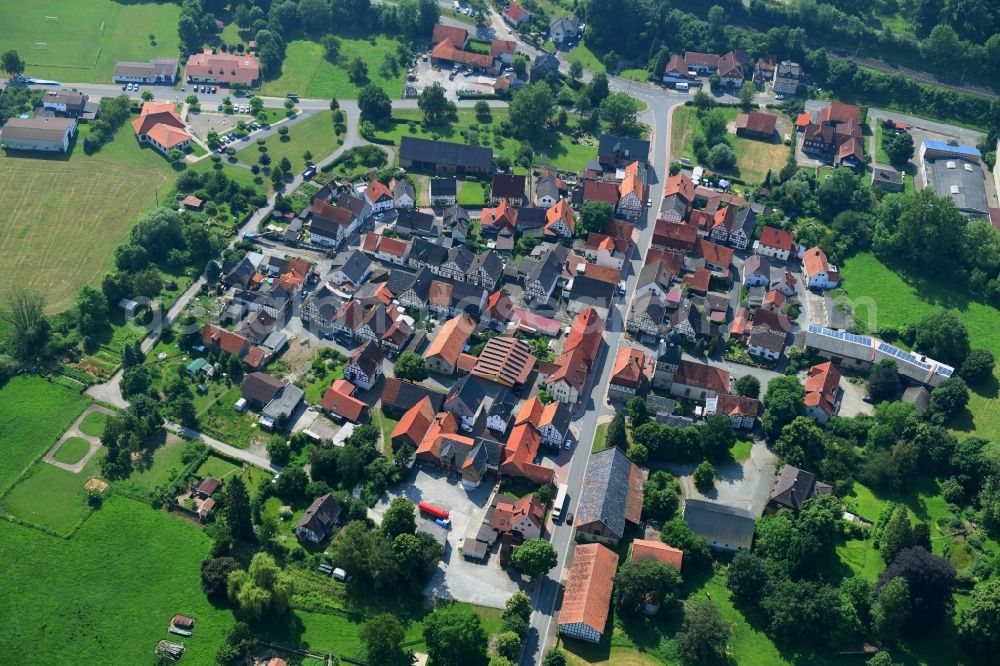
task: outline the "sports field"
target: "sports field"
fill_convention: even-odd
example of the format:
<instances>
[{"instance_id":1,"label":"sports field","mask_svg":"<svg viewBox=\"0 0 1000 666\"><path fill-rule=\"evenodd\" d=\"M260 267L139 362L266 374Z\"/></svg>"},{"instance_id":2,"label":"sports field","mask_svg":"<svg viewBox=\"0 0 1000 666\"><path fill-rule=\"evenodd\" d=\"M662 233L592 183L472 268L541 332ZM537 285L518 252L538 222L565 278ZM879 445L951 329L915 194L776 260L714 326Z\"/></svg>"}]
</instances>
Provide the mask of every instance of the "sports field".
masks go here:
<instances>
[{"instance_id":1,"label":"sports field","mask_svg":"<svg viewBox=\"0 0 1000 666\"><path fill-rule=\"evenodd\" d=\"M26 2L3 2L0 24L0 46L17 50L28 66L25 75L68 82L107 82L111 80L116 62L120 60L146 61L154 57L177 56L177 23L180 11L179 4L152 1L120 3L109 0L87 0L83 2L68 0L33 0Z\"/></svg>"},{"instance_id":2,"label":"sports field","mask_svg":"<svg viewBox=\"0 0 1000 666\"><path fill-rule=\"evenodd\" d=\"M41 292L46 296L50 313L71 307L80 286L97 281L113 264L113 251L139 216L156 205L157 191L162 202L173 188L174 172L160 154L147 147L141 148L135 140L128 124L95 155L84 155L81 139L89 129L84 124L69 157L31 153L0 153L0 247L0 262L11 275L17 275L19 285ZM0 285L0 298L13 282L9 280Z\"/></svg>"}]
</instances>

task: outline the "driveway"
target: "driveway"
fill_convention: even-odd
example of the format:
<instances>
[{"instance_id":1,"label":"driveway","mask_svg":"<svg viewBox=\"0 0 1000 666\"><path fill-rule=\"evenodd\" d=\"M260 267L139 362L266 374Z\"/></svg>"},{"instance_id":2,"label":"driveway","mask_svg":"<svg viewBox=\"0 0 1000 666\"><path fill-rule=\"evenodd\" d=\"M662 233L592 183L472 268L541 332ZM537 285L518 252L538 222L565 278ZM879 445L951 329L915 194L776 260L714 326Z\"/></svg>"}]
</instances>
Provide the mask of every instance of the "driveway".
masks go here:
<instances>
[{"instance_id":1,"label":"driveway","mask_svg":"<svg viewBox=\"0 0 1000 666\"><path fill-rule=\"evenodd\" d=\"M435 598L449 599L493 607L502 608L511 595L519 589L520 576L513 572L509 573L498 566L498 557L492 552L485 563L476 563L465 559L459 551L466 537L474 537L483 521L495 485L491 477L474 490L466 491L459 480L436 469L414 467L408 479L401 485L390 490L367 514L378 523L393 498L401 496L406 497L415 504L424 501L449 511L452 524L448 534L445 552L436 572L425 588L425 593ZM417 514L418 523L430 519Z\"/></svg>"},{"instance_id":2,"label":"driveway","mask_svg":"<svg viewBox=\"0 0 1000 666\"><path fill-rule=\"evenodd\" d=\"M867 392L866 383L860 379L844 377L840 383L841 391L841 403L838 416L851 417L861 414L872 415L874 407L870 404L864 402L862 398Z\"/></svg>"}]
</instances>

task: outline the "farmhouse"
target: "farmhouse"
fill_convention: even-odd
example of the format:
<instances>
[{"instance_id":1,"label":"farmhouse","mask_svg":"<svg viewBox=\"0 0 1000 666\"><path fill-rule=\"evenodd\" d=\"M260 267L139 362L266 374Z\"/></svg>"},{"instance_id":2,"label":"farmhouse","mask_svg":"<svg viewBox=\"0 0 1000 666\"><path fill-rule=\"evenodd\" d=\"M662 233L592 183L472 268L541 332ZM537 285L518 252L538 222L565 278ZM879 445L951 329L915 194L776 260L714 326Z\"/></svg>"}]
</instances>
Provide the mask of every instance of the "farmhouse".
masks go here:
<instances>
[{"instance_id":1,"label":"farmhouse","mask_svg":"<svg viewBox=\"0 0 1000 666\"><path fill-rule=\"evenodd\" d=\"M762 231L758 243L755 244L755 253L783 261L787 261L791 252L794 241L793 233L772 227L765 226Z\"/></svg>"},{"instance_id":2,"label":"farmhouse","mask_svg":"<svg viewBox=\"0 0 1000 666\"><path fill-rule=\"evenodd\" d=\"M776 125L776 116L770 114L753 111L747 113L738 115L736 121L735 129L737 136L765 140L770 140L774 136Z\"/></svg>"},{"instance_id":3,"label":"farmhouse","mask_svg":"<svg viewBox=\"0 0 1000 666\"><path fill-rule=\"evenodd\" d=\"M531 347L523 341L512 337L501 336L492 338L487 342L479 356L472 371L475 375L513 389L519 392L527 381L538 359L531 353Z\"/></svg>"},{"instance_id":4,"label":"farmhouse","mask_svg":"<svg viewBox=\"0 0 1000 666\"><path fill-rule=\"evenodd\" d=\"M559 617L559 634L597 644L601 642L607 623L614 585L614 575L620 559L616 553L599 544L580 544L575 547L572 565L568 574Z\"/></svg>"},{"instance_id":5,"label":"farmhouse","mask_svg":"<svg viewBox=\"0 0 1000 666\"><path fill-rule=\"evenodd\" d=\"M252 86L257 82L260 76L260 62L256 56L250 54L212 53L209 49L201 53L191 55L187 61L186 72L187 80L191 83L204 83L228 85L237 84Z\"/></svg>"},{"instance_id":6,"label":"farmhouse","mask_svg":"<svg viewBox=\"0 0 1000 666\"><path fill-rule=\"evenodd\" d=\"M137 140L141 143L146 143L165 155L172 149L185 150L190 147L191 137L185 130L185 123L174 110L174 104L170 102L154 102L150 101L143 104L140 116L132 120L132 126Z\"/></svg>"},{"instance_id":7,"label":"farmhouse","mask_svg":"<svg viewBox=\"0 0 1000 666\"><path fill-rule=\"evenodd\" d=\"M325 412L334 418L346 420L352 423L358 423L366 419L368 405L353 396L357 389L355 385L344 379L337 379L327 389L321 399L321 405Z\"/></svg>"},{"instance_id":8,"label":"farmhouse","mask_svg":"<svg viewBox=\"0 0 1000 666\"><path fill-rule=\"evenodd\" d=\"M476 328L475 322L463 313L450 319L441 327L436 336L425 351L424 355L429 371L451 376L456 371L459 357L469 338Z\"/></svg>"},{"instance_id":9,"label":"farmhouse","mask_svg":"<svg viewBox=\"0 0 1000 666\"><path fill-rule=\"evenodd\" d=\"M148 62L139 62L121 61L116 64L114 76L115 81L121 83L145 83L150 84L161 83L174 84L177 78L179 67L179 63L177 58L162 57L153 59Z\"/></svg>"},{"instance_id":10,"label":"farmhouse","mask_svg":"<svg viewBox=\"0 0 1000 666\"><path fill-rule=\"evenodd\" d=\"M706 415L722 414L730 417L733 429L750 429L754 427L761 404L759 400L752 398L721 393L716 396L706 399Z\"/></svg>"},{"instance_id":11,"label":"farmhouse","mask_svg":"<svg viewBox=\"0 0 1000 666\"><path fill-rule=\"evenodd\" d=\"M402 168L442 172L461 175L470 174L489 174L492 169L493 152L491 148L404 136L401 138L399 150L399 163Z\"/></svg>"},{"instance_id":12,"label":"farmhouse","mask_svg":"<svg viewBox=\"0 0 1000 666\"><path fill-rule=\"evenodd\" d=\"M49 117L39 118L9 118L0 131L0 140L6 150L21 150L55 152L67 152L71 140L76 133L77 121L72 118L53 118Z\"/></svg>"},{"instance_id":13,"label":"farmhouse","mask_svg":"<svg viewBox=\"0 0 1000 666\"><path fill-rule=\"evenodd\" d=\"M823 425L835 414L838 405L838 396L841 373L830 361L810 367L808 372L805 386L806 392L804 400L807 415Z\"/></svg>"},{"instance_id":14,"label":"farmhouse","mask_svg":"<svg viewBox=\"0 0 1000 666\"><path fill-rule=\"evenodd\" d=\"M831 494L833 489L830 485L817 481L816 475L786 464L781 466L771 491L766 508L767 513L773 513L783 508L789 509L797 514L807 500L822 496Z\"/></svg>"},{"instance_id":15,"label":"farmhouse","mask_svg":"<svg viewBox=\"0 0 1000 666\"><path fill-rule=\"evenodd\" d=\"M321 543L340 516L341 508L340 504L328 493L315 499L296 523L294 530L298 538L315 543Z\"/></svg>"}]
</instances>

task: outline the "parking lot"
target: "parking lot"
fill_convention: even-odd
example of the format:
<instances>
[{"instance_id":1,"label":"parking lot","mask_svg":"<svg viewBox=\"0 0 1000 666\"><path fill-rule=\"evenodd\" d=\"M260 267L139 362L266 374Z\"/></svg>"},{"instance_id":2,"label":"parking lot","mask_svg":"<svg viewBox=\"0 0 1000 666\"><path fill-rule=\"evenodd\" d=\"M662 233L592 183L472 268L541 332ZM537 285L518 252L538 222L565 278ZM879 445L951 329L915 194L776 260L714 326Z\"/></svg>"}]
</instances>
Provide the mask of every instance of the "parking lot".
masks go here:
<instances>
[{"instance_id":1,"label":"parking lot","mask_svg":"<svg viewBox=\"0 0 1000 666\"><path fill-rule=\"evenodd\" d=\"M389 491L368 513L377 523L393 498L401 495L416 503L424 501L449 511L452 524L448 534L447 546L437 571L426 587L425 593L436 597L501 608L512 594L521 588L519 575L499 568L497 555L493 552L485 563L466 560L459 550L466 536L475 536L487 511L494 484L491 476L474 490L466 491L457 477L448 475L436 469L414 467L407 482ZM418 523L428 518L418 515Z\"/></svg>"},{"instance_id":2,"label":"parking lot","mask_svg":"<svg viewBox=\"0 0 1000 666\"><path fill-rule=\"evenodd\" d=\"M421 56L417 61L414 73L416 81L408 81L407 85L415 88L417 94L434 83L438 83L444 88L449 99L457 100L459 90L469 90L481 93L491 94L496 77L488 75L465 75L464 70L451 79L452 69L434 64L428 56Z\"/></svg>"},{"instance_id":3,"label":"parking lot","mask_svg":"<svg viewBox=\"0 0 1000 666\"><path fill-rule=\"evenodd\" d=\"M196 135L202 140L206 139L208 132L214 131L222 135L232 131L240 120L250 124L254 119L250 114L227 114L203 111L188 114L187 121Z\"/></svg>"}]
</instances>

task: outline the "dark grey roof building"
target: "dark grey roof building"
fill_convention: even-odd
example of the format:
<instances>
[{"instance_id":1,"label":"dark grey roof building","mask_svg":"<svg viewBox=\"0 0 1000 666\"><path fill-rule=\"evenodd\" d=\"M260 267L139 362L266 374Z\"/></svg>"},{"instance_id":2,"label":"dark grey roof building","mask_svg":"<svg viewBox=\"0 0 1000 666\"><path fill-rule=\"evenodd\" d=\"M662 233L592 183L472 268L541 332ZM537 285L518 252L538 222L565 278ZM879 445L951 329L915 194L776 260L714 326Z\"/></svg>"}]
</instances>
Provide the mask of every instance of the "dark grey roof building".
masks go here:
<instances>
[{"instance_id":1,"label":"dark grey roof building","mask_svg":"<svg viewBox=\"0 0 1000 666\"><path fill-rule=\"evenodd\" d=\"M625 533L626 521L636 524L640 523L643 499L643 488L648 476L648 471L636 465L618 447L611 447L592 455L588 464L577 514L577 540L597 542L614 547Z\"/></svg>"},{"instance_id":2,"label":"dark grey roof building","mask_svg":"<svg viewBox=\"0 0 1000 666\"><path fill-rule=\"evenodd\" d=\"M717 550L736 551L751 548L755 527L755 515L749 511L715 502L696 499L686 499L684 509L684 519L695 534L706 539L710 547Z\"/></svg>"},{"instance_id":3,"label":"dark grey roof building","mask_svg":"<svg viewBox=\"0 0 1000 666\"><path fill-rule=\"evenodd\" d=\"M399 155L400 166L404 168L415 168L461 174L468 173L490 173L492 169L493 152L491 148L405 136L400 140Z\"/></svg>"},{"instance_id":4,"label":"dark grey roof building","mask_svg":"<svg viewBox=\"0 0 1000 666\"><path fill-rule=\"evenodd\" d=\"M598 157L602 165L613 167L624 166L636 161L644 163L648 160L650 146L649 141L607 134L601 134L599 138Z\"/></svg>"},{"instance_id":5,"label":"dark grey roof building","mask_svg":"<svg viewBox=\"0 0 1000 666\"><path fill-rule=\"evenodd\" d=\"M807 500L830 494L833 486L817 481L815 474L800 469L791 465L785 464L778 470L778 474L770 494L767 506L767 512L775 512L783 508L789 509L794 513L798 513Z\"/></svg>"}]
</instances>

